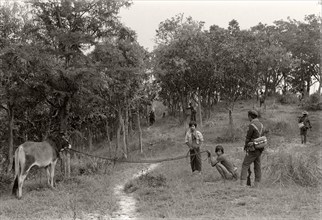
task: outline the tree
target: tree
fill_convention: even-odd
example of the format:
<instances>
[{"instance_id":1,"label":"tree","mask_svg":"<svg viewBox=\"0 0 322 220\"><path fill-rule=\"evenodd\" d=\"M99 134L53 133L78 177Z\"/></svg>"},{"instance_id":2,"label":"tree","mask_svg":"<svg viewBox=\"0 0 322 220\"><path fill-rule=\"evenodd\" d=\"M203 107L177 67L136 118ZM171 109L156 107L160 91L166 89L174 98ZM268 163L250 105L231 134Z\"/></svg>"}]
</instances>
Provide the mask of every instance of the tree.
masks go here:
<instances>
[{"instance_id":1,"label":"tree","mask_svg":"<svg viewBox=\"0 0 322 220\"><path fill-rule=\"evenodd\" d=\"M6 110L8 118L8 141L9 145L8 152L8 173L11 169L13 160L12 161L13 151L13 135L15 112L18 106L23 106L29 93L29 88L24 81L34 77L30 72L34 65L37 59L34 55L34 50L30 44L33 41L29 34L33 27L33 23L27 8L15 2L12 4L5 4L0 7L0 25L2 30L0 36L0 46L1 50L0 59L0 85L1 83L0 92L0 108Z\"/></svg>"},{"instance_id":2,"label":"tree","mask_svg":"<svg viewBox=\"0 0 322 220\"><path fill-rule=\"evenodd\" d=\"M320 58L320 45L319 47L321 18L314 15L306 15L303 23L289 18L288 21L284 21L280 20L275 22L276 28L279 34L280 42L292 56L294 59L298 60L300 64L292 70L292 76L293 80L291 82L293 86L297 91L304 90L305 94L309 94L312 83L312 77L316 79L319 83L321 88L321 81L319 69Z\"/></svg>"},{"instance_id":3,"label":"tree","mask_svg":"<svg viewBox=\"0 0 322 220\"><path fill-rule=\"evenodd\" d=\"M62 132L66 132L70 104L73 98L78 92L84 83L91 79L86 73L82 64L87 59L81 50L93 45L100 39L113 37L117 32L120 24L116 15L121 7L130 5L128 1L108 1L104 0L80 1L70 1L64 0L58 1L52 0L48 1L32 0L31 4L35 11L39 28L38 33L39 38L56 57L56 59L60 60L61 64L56 70L49 74L47 83L52 89L50 96L52 107L57 109L57 122L54 124L59 124L59 128L53 128ZM87 80L85 81L83 77L87 77Z\"/></svg>"},{"instance_id":4,"label":"tree","mask_svg":"<svg viewBox=\"0 0 322 220\"><path fill-rule=\"evenodd\" d=\"M239 30L237 21L234 20L229 23L228 32L224 41L218 54L220 58L218 63L219 81L220 89L219 87L220 94L226 102L229 115L229 122L231 134L233 136L233 123L232 112L236 101L243 96L244 97L251 97L257 89L258 76L256 71L257 69L257 62L256 58L258 55L258 51L255 43L255 37L248 31L243 31Z\"/></svg>"},{"instance_id":5,"label":"tree","mask_svg":"<svg viewBox=\"0 0 322 220\"><path fill-rule=\"evenodd\" d=\"M207 60L205 60L209 54L203 49L207 48L205 39L206 37L202 30L204 22L194 21L190 16L184 20L183 15L177 15L177 16L160 23L159 28L157 31L157 41L159 45L154 52L155 56L156 64L154 68L154 72L161 89L160 95L172 109L181 110L182 114L182 121L186 121L186 110L189 100L194 100L199 103L199 113L201 113L201 99L200 92L201 88L199 88L197 80L205 80L201 77L195 77L198 72L205 72L209 69L205 69ZM195 98L199 95L199 99ZM199 122L202 122L201 117Z\"/></svg>"},{"instance_id":6,"label":"tree","mask_svg":"<svg viewBox=\"0 0 322 220\"><path fill-rule=\"evenodd\" d=\"M137 100L138 92L140 91L140 87L145 77L145 60L147 55L145 50L137 43L135 32L123 26L117 37L112 40L106 41L97 46L91 55L98 68L98 70L104 80L104 85L101 89L100 93L102 99L108 101L109 105L113 106L113 111L117 117L117 144L116 148L118 149L120 144L120 139L121 131L123 134L123 155L127 158L128 148L129 113L131 106L135 104L134 100Z\"/></svg>"}]
</instances>

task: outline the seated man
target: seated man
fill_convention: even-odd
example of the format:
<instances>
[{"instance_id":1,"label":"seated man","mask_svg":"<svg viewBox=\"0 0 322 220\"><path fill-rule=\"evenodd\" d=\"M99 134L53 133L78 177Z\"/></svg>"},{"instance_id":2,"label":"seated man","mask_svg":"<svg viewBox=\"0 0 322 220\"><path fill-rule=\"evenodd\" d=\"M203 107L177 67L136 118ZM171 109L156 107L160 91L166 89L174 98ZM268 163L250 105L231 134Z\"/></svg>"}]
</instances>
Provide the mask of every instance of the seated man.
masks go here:
<instances>
[{"instance_id":1,"label":"seated man","mask_svg":"<svg viewBox=\"0 0 322 220\"><path fill-rule=\"evenodd\" d=\"M210 162L211 166L216 167L218 171L224 180L231 179L237 180L238 178L237 172L237 168L224 154L224 150L222 146L221 145L217 145L215 149L215 152L217 156L217 158L216 158L209 153L208 156L209 164Z\"/></svg>"}]
</instances>

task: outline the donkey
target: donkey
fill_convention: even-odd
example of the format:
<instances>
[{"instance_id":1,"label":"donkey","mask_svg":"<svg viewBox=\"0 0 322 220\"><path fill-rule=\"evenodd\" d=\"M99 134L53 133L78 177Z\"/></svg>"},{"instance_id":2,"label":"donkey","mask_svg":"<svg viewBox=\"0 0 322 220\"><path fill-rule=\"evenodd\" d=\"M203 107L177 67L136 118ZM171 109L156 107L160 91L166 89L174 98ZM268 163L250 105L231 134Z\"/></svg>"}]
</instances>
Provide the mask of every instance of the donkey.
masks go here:
<instances>
[{"instance_id":1,"label":"donkey","mask_svg":"<svg viewBox=\"0 0 322 220\"><path fill-rule=\"evenodd\" d=\"M67 148L72 148L68 141L63 134L60 134L55 136L51 136L42 142L31 142L29 141L22 144L16 149L15 154L15 177L12 192L12 194L17 196L18 199L21 199L22 195L22 188L24 181L30 170L33 166L44 167L46 168L48 185L54 188L54 173L56 164L59 157L60 152Z\"/></svg>"}]
</instances>

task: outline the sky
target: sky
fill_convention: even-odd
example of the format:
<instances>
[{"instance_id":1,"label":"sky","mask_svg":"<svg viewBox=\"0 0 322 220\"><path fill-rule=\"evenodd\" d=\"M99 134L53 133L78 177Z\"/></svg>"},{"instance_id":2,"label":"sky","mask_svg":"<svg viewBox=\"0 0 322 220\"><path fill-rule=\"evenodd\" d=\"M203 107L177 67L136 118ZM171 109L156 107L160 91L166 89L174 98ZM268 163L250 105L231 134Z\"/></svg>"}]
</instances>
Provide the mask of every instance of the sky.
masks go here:
<instances>
[{"instance_id":1,"label":"sky","mask_svg":"<svg viewBox=\"0 0 322 220\"><path fill-rule=\"evenodd\" d=\"M270 25L276 20L287 20L288 17L300 21L304 21L305 15L314 14L321 15L321 0L308 0L304 1L292 0L285 0L281 1L275 0L258 0L246 1L242 0L232 1L228 0L224 1L214 0L203 1L193 0L179 0L175 1L171 0L133 0L133 4L128 8L122 8L119 15L122 22L127 26L136 31L139 43L145 48L152 52L154 44L154 39L159 23L176 15L183 12L185 17L191 16L195 20L205 22L205 29L214 24L224 28L228 28L228 23L233 19L237 20L241 29L247 29L258 24L259 22Z\"/></svg>"}]
</instances>

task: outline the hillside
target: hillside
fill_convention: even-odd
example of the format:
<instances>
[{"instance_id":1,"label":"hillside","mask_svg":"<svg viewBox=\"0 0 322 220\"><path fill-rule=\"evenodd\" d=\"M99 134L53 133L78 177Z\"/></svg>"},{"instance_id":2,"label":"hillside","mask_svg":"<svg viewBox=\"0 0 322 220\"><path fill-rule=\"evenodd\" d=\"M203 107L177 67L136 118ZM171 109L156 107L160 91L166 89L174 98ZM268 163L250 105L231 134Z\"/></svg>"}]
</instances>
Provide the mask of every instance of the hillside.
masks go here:
<instances>
[{"instance_id":1,"label":"hillside","mask_svg":"<svg viewBox=\"0 0 322 220\"><path fill-rule=\"evenodd\" d=\"M321 172L321 164L319 160L321 153L320 123L322 118L321 112L309 112L313 129L308 135L308 142L305 146L301 144L297 124L297 116L302 113L298 106L288 106L276 104L274 100L268 100L266 111L262 111L261 120L269 130L269 147L262 155L263 182L260 188L240 188L239 182L221 180L219 173L204 160L202 175L195 175L191 174L188 158L174 161L160 163L151 171L135 179L130 180L134 174L147 168L148 164L117 164L113 166L95 159L83 158L72 160L73 178L64 180L59 173L56 178L57 184L57 191L50 190L45 184L45 174L32 176L25 182L23 200L18 200L10 195L10 185L5 185L0 191L0 219L101 219L133 217L140 219L162 218L171 219L226 219L230 218L245 219L319 219L321 207L320 196L320 180L316 174ZM253 102L238 102L233 112L234 126L234 141L227 137L228 127L228 113L219 104L209 120L205 122L203 127L198 129L203 133L205 140L205 148L221 144L237 166L239 174L244 155L243 146L247 123L247 111L253 106ZM185 128L178 125L178 120L170 117L158 118L156 124L144 129L144 153L132 152L131 159L158 158L168 158L187 154L187 148L184 143ZM119 215L120 201L125 198L134 198L134 208L128 216ZM93 154L102 155L107 155L107 148L100 148ZM121 185L126 185L121 197L114 190ZM79 174L82 167L84 174ZM202 159L207 159L205 154ZM313 177L307 174L311 172Z\"/></svg>"},{"instance_id":2,"label":"hillside","mask_svg":"<svg viewBox=\"0 0 322 220\"><path fill-rule=\"evenodd\" d=\"M239 187L239 182L229 181L223 182L218 172L205 161L203 163L203 176L191 174L188 160L184 160L161 164L160 167L145 177L132 183L138 188L135 192L141 214L146 217L208 219L239 218L250 219L267 218L298 219L318 219L320 215L319 187L304 186L308 183L300 183L295 177L285 178L290 174L287 169L291 169L307 167L303 172L313 172L316 168L321 175L321 165L317 169L311 161L306 161L306 156L311 159L312 154L321 155L320 151L322 138L319 134L321 118L321 112L310 112L310 119L314 129L309 134L309 142L305 145L300 144L300 138L297 123L297 116L301 114L301 110L296 106L284 106L275 104L272 99L267 105L267 110L263 111L261 120L270 131L269 136L269 148L262 154L263 182L259 189ZM243 147L247 124L247 112L252 103L239 103L233 113L236 138L237 142L229 143L227 137L228 114L218 107L213 116L200 130L204 135L206 148L220 143L224 146L225 152L231 156L238 168L239 175L244 156ZM163 127L155 127L153 132L163 134L159 141L155 140L155 148L157 153L162 146L168 145L165 155L185 154L187 149L183 143L183 128L173 128L169 130ZM151 187L148 182L155 181L159 179L160 187ZM281 166L276 166L281 161ZM169 140L164 143L164 139Z\"/></svg>"}]
</instances>

